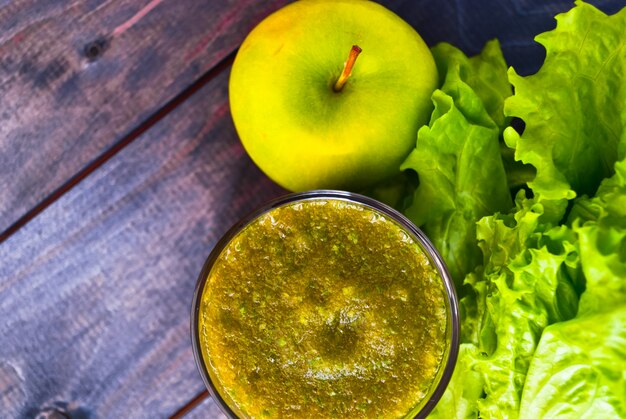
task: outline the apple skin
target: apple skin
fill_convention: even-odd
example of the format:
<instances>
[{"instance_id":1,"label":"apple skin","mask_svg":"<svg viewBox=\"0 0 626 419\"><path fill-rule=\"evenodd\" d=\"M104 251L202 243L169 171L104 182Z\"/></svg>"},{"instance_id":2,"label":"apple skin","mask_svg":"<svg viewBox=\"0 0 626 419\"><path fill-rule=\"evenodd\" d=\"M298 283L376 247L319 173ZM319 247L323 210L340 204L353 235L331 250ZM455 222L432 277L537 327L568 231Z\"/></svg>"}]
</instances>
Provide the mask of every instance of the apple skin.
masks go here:
<instances>
[{"instance_id":1,"label":"apple skin","mask_svg":"<svg viewBox=\"0 0 626 419\"><path fill-rule=\"evenodd\" d=\"M416 31L402 19L381 5L365 0L300 0L275 12L253 29L242 44L232 67L229 84L229 99L234 124L243 145L254 162L275 182L289 190L338 189L358 191L398 173L400 164L416 143L418 127L427 123L432 110L431 95L438 85L437 69L430 50ZM352 45L357 45L363 49L343 90L335 93L333 86L342 71Z\"/></svg>"}]
</instances>

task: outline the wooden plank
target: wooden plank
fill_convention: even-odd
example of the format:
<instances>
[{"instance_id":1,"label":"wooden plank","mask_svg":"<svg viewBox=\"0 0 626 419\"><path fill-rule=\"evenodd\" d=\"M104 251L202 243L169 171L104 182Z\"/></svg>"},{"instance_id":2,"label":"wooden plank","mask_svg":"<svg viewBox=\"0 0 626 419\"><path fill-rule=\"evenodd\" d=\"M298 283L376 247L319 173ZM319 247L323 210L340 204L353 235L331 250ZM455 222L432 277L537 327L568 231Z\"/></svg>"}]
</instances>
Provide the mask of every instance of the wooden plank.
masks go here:
<instances>
[{"instance_id":1,"label":"wooden plank","mask_svg":"<svg viewBox=\"0 0 626 419\"><path fill-rule=\"evenodd\" d=\"M199 271L214 242L236 220L266 200L283 192L258 171L239 144L230 118L227 100L227 72L223 72L195 95L39 215L0 246L0 383L0 415L32 417L43 408L61 407L97 417L160 417L172 414L204 389L193 360L189 334L189 316L192 293Z\"/></svg>"},{"instance_id":2,"label":"wooden plank","mask_svg":"<svg viewBox=\"0 0 626 419\"><path fill-rule=\"evenodd\" d=\"M236 3L206 0L123 0L55 1L18 0L0 3L0 231L4 231L39 202L62 185L71 177L119 141L172 98L232 52L251 28L267 14L284 4L286 0L242 0Z\"/></svg>"}]
</instances>

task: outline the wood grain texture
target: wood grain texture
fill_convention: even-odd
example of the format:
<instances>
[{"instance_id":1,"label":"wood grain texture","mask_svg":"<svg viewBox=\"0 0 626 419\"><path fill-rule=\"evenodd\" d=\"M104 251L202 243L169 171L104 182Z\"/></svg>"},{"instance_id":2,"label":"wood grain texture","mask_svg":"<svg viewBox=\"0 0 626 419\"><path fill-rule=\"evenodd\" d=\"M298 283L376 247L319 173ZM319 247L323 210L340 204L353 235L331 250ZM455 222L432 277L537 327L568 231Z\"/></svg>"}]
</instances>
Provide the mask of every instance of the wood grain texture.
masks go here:
<instances>
[{"instance_id":1,"label":"wood grain texture","mask_svg":"<svg viewBox=\"0 0 626 419\"><path fill-rule=\"evenodd\" d=\"M287 0L196 1L192 0L89 0L81 1L59 0L51 1L17 0L10 2L0 2L0 232L6 229L30 209L80 170L123 138L134 128L235 49L254 25Z\"/></svg>"},{"instance_id":2,"label":"wood grain texture","mask_svg":"<svg viewBox=\"0 0 626 419\"><path fill-rule=\"evenodd\" d=\"M232 126L227 100L227 72L223 73L178 108L3 243L0 248L0 391L0 417L31 417L43 408L62 405L73 412L96 417L160 417L172 414L204 389L193 360L189 334L189 316L192 293L199 271L213 244L236 220L269 198L284 192L262 175L243 151Z\"/></svg>"}]
</instances>

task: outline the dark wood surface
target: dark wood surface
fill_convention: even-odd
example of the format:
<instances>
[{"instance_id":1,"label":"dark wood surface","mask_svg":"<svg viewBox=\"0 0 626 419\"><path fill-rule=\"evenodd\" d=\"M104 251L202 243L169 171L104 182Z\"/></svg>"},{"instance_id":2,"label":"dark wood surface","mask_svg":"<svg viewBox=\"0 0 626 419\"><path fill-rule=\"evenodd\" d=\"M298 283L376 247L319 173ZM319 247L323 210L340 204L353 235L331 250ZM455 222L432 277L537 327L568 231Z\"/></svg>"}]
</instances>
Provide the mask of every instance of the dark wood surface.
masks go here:
<instances>
[{"instance_id":1,"label":"dark wood surface","mask_svg":"<svg viewBox=\"0 0 626 419\"><path fill-rule=\"evenodd\" d=\"M0 200L0 232L7 229L28 211L125 137L150 116L234 50L254 24L287 0L239 0L236 6L231 2L204 0L41 1L37 0L19 0L0 5Z\"/></svg>"},{"instance_id":2,"label":"dark wood surface","mask_svg":"<svg viewBox=\"0 0 626 419\"><path fill-rule=\"evenodd\" d=\"M0 232L0 248L0 418L27 417L58 411L70 417L221 417L216 405L208 398L194 364L189 335L190 299L200 268L215 242L237 219L266 200L284 193L254 166L239 143L230 118L227 96L229 60L250 27L285 1L82 1L0 1ZM533 36L554 26L553 15L572 6L569 1L517 0L512 2L449 0L399 0L383 2L419 30L429 45L445 40L455 43L469 53L476 53L489 38L499 37L507 59L523 74L538 69L544 51L532 41ZM601 9L611 13L624 5L624 1L600 1Z\"/></svg>"},{"instance_id":3,"label":"dark wood surface","mask_svg":"<svg viewBox=\"0 0 626 419\"><path fill-rule=\"evenodd\" d=\"M160 415L171 413L203 389L193 361L189 336L189 315L191 298L199 270L214 243L233 221L282 191L267 180L249 160L238 142L228 112L226 84L228 73L224 72L174 111L12 236L0 249L4 278L0 291L3 302L4 321L0 326L0 337L13 344L0 346L0 359L5 360L2 370L17 372L22 379L12 406L40 406L56 401L72 401L98 417L135 417L145 412ZM18 409L14 414L30 412Z\"/></svg>"}]
</instances>

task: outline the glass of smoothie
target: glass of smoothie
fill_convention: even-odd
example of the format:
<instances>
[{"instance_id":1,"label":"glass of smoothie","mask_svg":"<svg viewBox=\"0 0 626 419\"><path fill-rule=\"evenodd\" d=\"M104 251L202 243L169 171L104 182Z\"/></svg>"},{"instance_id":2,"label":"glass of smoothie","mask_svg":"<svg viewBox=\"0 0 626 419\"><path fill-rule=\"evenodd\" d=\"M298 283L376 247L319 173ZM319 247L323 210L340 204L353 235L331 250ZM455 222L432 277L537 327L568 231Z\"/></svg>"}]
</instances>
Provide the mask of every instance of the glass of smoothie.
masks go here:
<instances>
[{"instance_id":1,"label":"glass of smoothie","mask_svg":"<svg viewBox=\"0 0 626 419\"><path fill-rule=\"evenodd\" d=\"M457 300L452 282L439 254L423 233L401 214L378 201L349 192L321 190L288 195L268 204L233 226L216 245L204 265L195 290L192 306L191 327L193 349L199 371L212 396L228 417L251 418L402 418L425 417L433 408L445 390L454 369L459 345L459 317Z\"/></svg>"}]
</instances>

